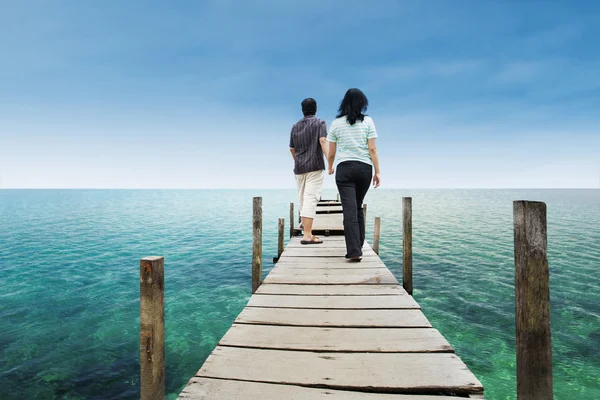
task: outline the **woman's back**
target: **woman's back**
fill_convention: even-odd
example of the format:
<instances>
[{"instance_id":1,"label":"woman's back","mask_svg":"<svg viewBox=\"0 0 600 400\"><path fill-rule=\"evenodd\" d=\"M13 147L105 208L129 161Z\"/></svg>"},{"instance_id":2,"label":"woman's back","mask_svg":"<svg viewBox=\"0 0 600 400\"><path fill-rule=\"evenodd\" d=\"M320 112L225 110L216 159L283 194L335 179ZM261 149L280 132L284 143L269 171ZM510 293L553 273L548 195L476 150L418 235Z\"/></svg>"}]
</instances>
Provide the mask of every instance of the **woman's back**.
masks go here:
<instances>
[{"instance_id":1,"label":"woman's back","mask_svg":"<svg viewBox=\"0 0 600 400\"><path fill-rule=\"evenodd\" d=\"M334 120L331 125L327 138L328 141L337 143L337 159L338 163L346 161L360 161L372 165L371 157L368 146L368 140L377 137L377 133L372 118L365 115L363 121L357 120L352 126L348 122L346 116L344 116Z\"/></svg>"}]
</instances>

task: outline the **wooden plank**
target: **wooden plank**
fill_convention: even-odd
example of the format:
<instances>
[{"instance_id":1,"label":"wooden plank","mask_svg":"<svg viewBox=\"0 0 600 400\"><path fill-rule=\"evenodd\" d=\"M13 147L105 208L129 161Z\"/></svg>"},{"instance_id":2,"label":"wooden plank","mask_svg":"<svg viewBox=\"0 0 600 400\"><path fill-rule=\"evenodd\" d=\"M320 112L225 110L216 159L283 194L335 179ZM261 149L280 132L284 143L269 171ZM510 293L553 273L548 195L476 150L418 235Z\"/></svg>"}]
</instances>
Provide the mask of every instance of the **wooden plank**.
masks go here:
<instances>
[{"instance_id":1,"label":"wooden plank","mask_svg":"<svg viewBox=\"0 0 600 400\"><path fill-rule=\"evenodd\" d=\"M353 262L342 257L296 257L284 256L283 254L278 263L281 262L309 263L331 263L348 265L351 264L353 265L357 263ZM382 261L375 255L373 256L368 256L363 258L359 264L363 265L366 263L381 263Z\"/></svg>"},{"instance_id":2,"label":"wooden plank","mask_svg":"<svg viewBox=\"0 0 600 400\"><path fill-rule=\"evenodd\" d=\"M314 274L298 274L291 272L289 273L277 271L273 271L265 278L264 283L279 284L304 284L309 285L330 284L337 284L346 285L350 284L363 285L395 284L399 283L394 276L387 270L375 268L373 269L366 269L359 273L337 275L326 273L318 273L320 270Z\"/></svg>"},{"instance_id":3,"label":"wooden plank","mask_svg":"<svg viewBox=\"0 0 600 400\"><path fill-rule=\"evenodd\" d=\"M352 295L350 296L394 295L406 293L402 287L396 284L390 285L304 285L282 284L267 284L263 283L255 294L278 295L308 295L345 296Z\"/></svg>"},{"instance_id":4,"label":"wooden plank","mask_svg":"<svg viewBox=\"0 0 600 400\"><path fill-rule=\"evenodd\" d=\"M324 206L320 206L316 209L317 214L328 213L342 213L343 211L342 206L340 205L322 205Z\"/></svg>"},{"instance_id":5,"label":"wooden plank","mask_svg":"<svg viewBox=\"0 0 600 400\"><path fill-rule=\"evenodd\" d=\"M446 393L466 394L483 392L482 385L455 353L344 353L328 354L311 352L250 349L218 346L198 372L196 376L207 377L314 386L336 389L377 391L392 393L418 392L423 394Z\"/></svg>"},{"instance_id":6,"label":"wooden plank","mask_svg":"<svg viewBox=\"0 0 600 400\"><path fill-rule=\"evenodd\" d=\"M420 310L327 310L305 309L275 308L257 308L247 307L240 313L235 322L239 323L273 325L337 327L397 327L429 328L432 326Z\"/></svg>"},{"instance_id":7,"label":"wooden plank","mask_svg":"<svg viewBox=\"0 0 600 400\"><path fill-rule=\"evenodd\" d=\"M321 236L318 237L324 242L322 244L316 245L304 245L300 243L301 238L295 237L291 240L287 244L286 248L290 249L295 248L312 248L316 247L321 248L334 248L345 249L346 245L345 240L331 240L337 236ZM371 249L368 243L363 244L363 249ZM338 236L339 237L343 238L343 236Z\"/></svg>"},{"instance_id":8,"label":"wooden plank","mask_svg":"<svg viewBox=\"0 0 600 400\"><path fill-rule=\"evenodd\" d=\"M274 295L255 295L250 298L247 307L287 308L316 309L418 309L420 308L412 296L405 295L387 296L370 296L365 298L365 296L298 296L284 295L280 296Z\"/></svg>"},{"instance_id":9,"label":"wooden plank","mask_svg":"<svg viewBox=\"0 0 600 400\"><path fill-rule=\"evenodd\" d=\"M289 259L280 261L276 264L276 268L281 269L310 269L317 270L340 269L350 270L355 269L368 269L372 268L381 269L386 269L385 264L378 260L373 260L374 262L357 263L345 262L337 263L329 262L331 263L323 262L312 263L291 261Z\"/></svg>"},{"instance_id":10,"label":"wooden plank","mask_svg":"<svg viewBox=\"0 0 600 400\"><path fill-rule=\"evenodd\" d=\"M342 206L341 202L332 200L330 201L322 201L318 203L317 202L317 207L337 206Z\"/></svg>"},{"instance_id":11,"label":"wooden plank","mask_svg":"<svg viewBox=\"0 0 600 400\"><path fill-rule=\"evenodd\" d=\"M234 399L253 400L267 400L271 399L292 400L456 400L457 397L383 394L354 392L326 389L310 388L299 386L218 379L192 377L179 396L179 400L230 400Z\"/></svg>"},{"instance_id":12,"label":"wooden plank","mask_svg":"<svg viewBox=\"0 0 600 400\"><path fill-rule=\"evenodd\" d=\"M275 266L269 274L274 276L285 275L320 275L324 276L345 275L364 275L371 276L375 274L382 275L392 275L390 271L384 267L376 268L362 268L355 263L351 263L345 268L323 268L319 269L313 268L285 268L278 265Z\"/></svg>"},{"instance_id":13,"label":"wooden plank","mask_svg":"<svg viewBox=\"0 0 600 400\"><path fill-rule=\"evenodd\" d=\"M454 352L447 340L434 328L330 328L308 327L273 326L242 324L234 324L221 340L218 345L270 349L339 352Z\"/></svg>"},{"instance_id":14,"label":"wooden plank","mask_svg":"<svg viewBox=\"0 0 600 400\"><path fill-rule=\"evenodd\" d=\"M305 248L287 247L282 254L282 257L328 257L326 258L334 257L338 258L343 257L347 254L346 248L335 247L331 248L320 248L320 245L305 245ZM363 249L363 257L373 256L372 257L378 256L373 250L369 248L370 249Z\"/></svg>"}]
</instances>

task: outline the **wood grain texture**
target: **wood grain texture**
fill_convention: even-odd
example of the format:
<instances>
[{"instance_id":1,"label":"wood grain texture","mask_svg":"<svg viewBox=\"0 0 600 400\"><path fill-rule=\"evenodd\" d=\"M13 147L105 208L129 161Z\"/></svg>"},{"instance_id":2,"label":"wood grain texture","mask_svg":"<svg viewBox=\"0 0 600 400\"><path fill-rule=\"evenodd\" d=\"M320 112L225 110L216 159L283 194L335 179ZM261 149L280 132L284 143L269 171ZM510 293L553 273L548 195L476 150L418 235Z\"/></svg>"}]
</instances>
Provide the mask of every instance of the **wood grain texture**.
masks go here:
<instances>
[{"instance_id":1,"label":"wood grain texture","mask_svg":"<svg viewBox=\"0 0 600 400\"><path fill-rule=\"evenodd\" d=\"M346 389L393 392L418 391L423 394L444 392L460 394L481 393L483 389L479 381L456 355L449 353L343 353L329 354L309 352L251 349L218 346L196 375L202 377L245 380L272 383L282 383L338 389Z\"/></svg>"},{"instance_id":2,"label":"wood grain texture","mask_svg":"<svg viewBox=\"0 0 600 400\"><path fill-rule=\"evenodd\" d=\"M164 257L145 257L140 260L140 390L140 399L145 400L163 400L165 393L165 361L164 338Z\"/></svg>"},{"instance_id":3,"label":"wood grain texture","mask_svg":"<svg viewBox=\"0 0 600 400\"><path fill-rule=\"evenodd\" d=\"M389 270L373 269L363 269L360 273L344 274L332 274L316 270L314 274L297 273L293 270L288 273L281 270L276 271L274 270L267 276L264 282L272 284L304 284L308 285L331 284L341 284L345 285L349 284L364 285L394 284L399 283Z\"/></svg>"},{"instance_id":4,"label":"wood grain texture","mask_svg":"<svg viewBox=\"0 0 600 400\"><path fill-rule=\"evenodd\" d=\"M305 248L289 247L283 252L282 257L312 257L335 258L340 258L344 259L346 252L346 248L336 247L332 248L320 247L320 244L305 245ZM374 251L370 248L363 248L363 257L375 257L376 255Z\"/></svg>"},{"instance_id":5,"label":"wood grain texture","mask_svg":"<svg viewBox=\"0 0 600 400\"><path fill-rule=\"evenodd\" d=\"M324 205L326 206L321 206L317 207L317 211L316 209L317 214L338 213L342 213L343 211L342 206L340 205Z\"/></svg>"},{"instance_id":6,"label":"wood grain texture","mask_svg":"<svg viewBox=\"0 0 600 400\"><path fill-rule=\"evenodd\" d=\"M408 293L412 295L413 291L412 268L413 264L412 249L412 198L408 197L403 197L403 286Z\"/></svg>"},{"instance_id":7,"label":"wood grain texture","mask_svg":"<svg viewBox=\"0 0 600 400\"><path fill-rule=\"evenodd\" d=\"M305 264L317 263L328 263L341 265L356 264L355 262L348 260L343 257L298 257L286 255L285 250L278 262L307 263ZM359 264L363 265L366 263L383 263L376 255L370 255L362 258L362 260Z\"/></svg>"},{"instance_id":8,"label":"wood grain texture","mask_svg":"<svg viewBox=\"0 0 600 400\"><path fill-rule=\"evenodd\" d=\"M258 308L246 307L239 315L235 322L238 323L272 325L303 326L328 327L368 327L428 328L432 326L420 310L330 310L308 309L270 308Z\"/></svg>"},{"instance_id":9,"label":"wood grain texture","mask_svg":"<svg viewBox=\"0 0 600 400\"><path fill-rule=\"evenodd\" d=\"M251 400L267 400L271 399L278 400L457 400L457 397L438 396L404 395L368 393L343 391L327 389L310 388L299 386L253 382L193 377L178 397L182 400L232 400L236 399Z\"/></svg>"},{"instance_id":10,"label":"wood grain texture","mask_svg":"<svg viewBox=\"0 0 600 400\"><path fill-rule=\"evenodd\" d=\"M514 221L514 241L516 313L517 393L519 399L543 400L541 399L553 399L552 354L550 320L549 271L547 256L547 235L546 204L541 202L515 201L513 205Z\"/></svg>"},{"instance_id":11,"label":"wood grain texture","mask_svg":"<svg viewBox=\"0 0 600 400\"><path fill-rule=\"evenodd\" d=\"M254 197L253 202L253 246L252 269L252 293L255 293L262 281L262 197Z\"/></svg>"},{"instance_id":12,"label":"wood grain texture","mask_svg":"<svg viewBox=\"0 0 600 400\"><path fill-rule=\"evenodd\" d=\"M254 348L333 352L399 352L454 352L447 340L434 328L330 328L314 327L272 326L243 324L234 324L221 340L218 345Z\"/></svg>"},{"instance_id":13,"label":"wood grain texture","mask_svg":"<svg viewBox=\"0 0 600 400\"><path fill-rule=\"evenodd\" d=\"M282 295L260 295L256 294L250 298L247 307L291 308L318 309L418 309L420 308L412 296L404 295L388 296L390 295L374 296L304 296Z\"/></svg>"},{"instance_id":14,"label":"wood grain texture","mask_svg":"<svg viewBox=\"0 0 600 400\"><path fill-rule=\"evenodd\" d=\"M307 295L344 296L371 296L407 294L405 290L397 284L387 285L305 285L283 284L268 284L264 283L260 287L256 294L281 295Z\"/></svg>"}]
</instances>

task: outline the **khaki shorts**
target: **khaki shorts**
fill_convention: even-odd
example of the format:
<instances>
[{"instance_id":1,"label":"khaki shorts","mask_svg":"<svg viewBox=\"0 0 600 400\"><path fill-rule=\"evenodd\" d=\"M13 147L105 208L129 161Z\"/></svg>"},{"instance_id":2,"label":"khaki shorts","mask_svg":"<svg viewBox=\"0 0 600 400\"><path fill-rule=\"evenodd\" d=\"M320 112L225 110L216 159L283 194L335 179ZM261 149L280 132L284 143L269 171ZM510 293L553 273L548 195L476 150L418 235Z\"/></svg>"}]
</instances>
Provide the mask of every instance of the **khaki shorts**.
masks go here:
<instances>
[{"instance_id":1,"label":"khaki shorts","mask_svg":"<svg viewBox=\"0 0 600 400\"><path fill-rule=\"evenodd\" d=\"M297 175L296 176L296 180L298 191L298 196L300 215L302 217L315 218L316 214L317 203L320 199L321 195L324 178L324 170L320 170Z\"/></svg>"}]
</instances>

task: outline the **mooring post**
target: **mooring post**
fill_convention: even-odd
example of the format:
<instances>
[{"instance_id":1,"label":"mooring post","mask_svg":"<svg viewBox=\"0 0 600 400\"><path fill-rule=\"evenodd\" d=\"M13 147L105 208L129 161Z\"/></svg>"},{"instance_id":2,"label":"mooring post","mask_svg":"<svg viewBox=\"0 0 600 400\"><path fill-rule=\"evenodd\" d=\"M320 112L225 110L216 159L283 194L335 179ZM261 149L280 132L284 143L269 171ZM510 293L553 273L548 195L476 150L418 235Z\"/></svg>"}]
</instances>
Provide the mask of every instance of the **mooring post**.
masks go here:
<instances>
[{"instance_id":1,"label":"mooring post","mask_svg":"<svg viewBox=\"0 0 600 400\"><path fill-rule=\"evenodd\" d=\"M278 251L277 258L279 259L284 250L284 224L285 226L284 218L279 218L278 223Z\"/></svg>"},{"instance_id":2,"label":"mooring post","mask_svg":"<svg viewBox=\"0 0 600 400\"><path fill-rule=\"evenodd\" d=\"M255 293L262 281L262 197L253 197L253 251L252 274L252 293Z\"/></svg>"},{"instance_id":3,"label":"mooring post","mask_svg":"<svg viewBox=\"0 0 600 400\"><path fill-rule=\"evenodd\" d=\"M374 221L374 234L373 249L376 254L379 254L379 250L380 232L380 217L376 217Z\"/></svg>"},{"instance_id":4,"label":"mooring post","mask_svg":"<svg viewBox=\"0 0 600 400\"><path fill-rule=\"evenodd\" d=\"M140 400L163 400L165 395L165 361L164 338L164 257L157 257L153 256L140 259Z\"/></svg>"},{"instance_id":5,"label":"mooring post","mask_svg":"<svg viewBox=\"0 0 600 400\"><path fill-rule=\"evenodd\" d=\"M292 201L290 204L290 238L292 238L294 234L294 204Z\"/></svg>"},{"instance_id":6,"label":"mooring post","mask_svg":"<svg viewBox=\"0 0 600 400\"><path fill-rule=\"evenodd\" d=\"M363 209L364 225L364 229L363 236L366 236L367 217L367 204L363 204Z\"/></svg>"},{"instance_id":7,"label":"mooring post","mask_svg":"<svg viewBox=\"0 0 600 400\"><path fill-rule=\"evenodd\" d=\"M550 321L550 303L549 270L547 256L547 227L546 204L542 202L514 201L513 205L516 312L516 354L517 376L517 399L544 400L553 398L552 355Z\"/></svg>"},{"instance_id":8,"label":"mooring post","mask_svg":"<svg viewBox=\"0 0 600 400\"><path fill-rule=\"evenodd\" d=\"M412 197L403 197L403 286L409 295L412 295L413 291L412 268Z\"/></svg>"}]
</instances>

